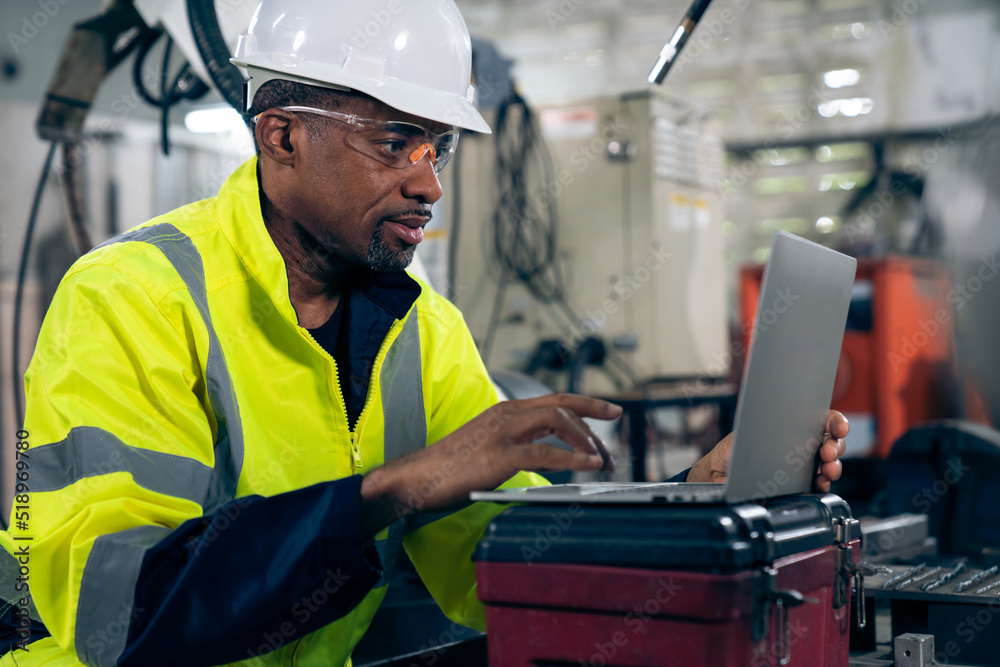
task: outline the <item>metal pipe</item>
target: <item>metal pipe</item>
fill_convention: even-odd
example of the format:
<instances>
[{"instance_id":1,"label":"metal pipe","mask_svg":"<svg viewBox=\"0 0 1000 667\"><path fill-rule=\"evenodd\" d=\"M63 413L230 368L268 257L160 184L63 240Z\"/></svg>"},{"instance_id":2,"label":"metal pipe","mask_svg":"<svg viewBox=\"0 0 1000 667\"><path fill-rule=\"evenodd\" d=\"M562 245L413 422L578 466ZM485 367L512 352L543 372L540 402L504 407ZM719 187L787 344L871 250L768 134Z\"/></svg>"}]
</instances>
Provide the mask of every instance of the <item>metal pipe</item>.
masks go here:
<instances>
[{"instance_id":1,"label":"metal pipe","mask_svg":"<svg viewBox=\"0 0 1000 667\"><path fill-rule=\"evenodd\" d=\"M662 84L669 70L673 64L710 4L712 0L695 0L671 38L665 45L659 54L659 58L648 76L648 83Z\"/></svg>"}]
</instances>

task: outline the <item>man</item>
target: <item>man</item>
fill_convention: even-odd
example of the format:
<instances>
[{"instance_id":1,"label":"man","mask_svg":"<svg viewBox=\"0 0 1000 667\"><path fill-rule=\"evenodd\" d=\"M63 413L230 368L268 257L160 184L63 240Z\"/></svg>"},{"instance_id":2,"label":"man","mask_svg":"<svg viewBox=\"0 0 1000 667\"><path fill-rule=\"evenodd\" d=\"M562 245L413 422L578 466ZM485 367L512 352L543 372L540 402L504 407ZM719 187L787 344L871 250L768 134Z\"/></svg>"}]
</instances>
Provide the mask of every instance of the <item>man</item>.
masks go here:
<instances>
[{"instance_id":1,"label":"man","mask_svg":"<svg viewBox=\"0 0 1000 667\"><path fill-rule=\"evenodd\" d=\"M338 665L345 664L383 597L400 548L405 548L428 589L450 619L483 629L483 613L475 595L472 550L498 506L466 503L470 490L544 483L529 470L610 468L607 450L580 418L614 419L621 410L603 401L564 395L499 404L464 322L452 305L404 273L441 189L437 174L455 147L454 127L488 130L470 102L468 33L452 0L416 0L388 4L384 21L364 3L340 3L318 16L310 3L264 0L236 59L252 76L248 112L259 155L236 170L214 198L178 209L114 239L77 262L64 279L45 320L27 377L31 524L13 537L30 537L30 593L50 635L3 659L0 664L44 665ZM846 420L831 416L820 484L838 478ZM688 473L690 481L716 479L725 474L726 440ZM574 448L569 451L535 442L553 432Z\"/></svg>"}]
</instances>

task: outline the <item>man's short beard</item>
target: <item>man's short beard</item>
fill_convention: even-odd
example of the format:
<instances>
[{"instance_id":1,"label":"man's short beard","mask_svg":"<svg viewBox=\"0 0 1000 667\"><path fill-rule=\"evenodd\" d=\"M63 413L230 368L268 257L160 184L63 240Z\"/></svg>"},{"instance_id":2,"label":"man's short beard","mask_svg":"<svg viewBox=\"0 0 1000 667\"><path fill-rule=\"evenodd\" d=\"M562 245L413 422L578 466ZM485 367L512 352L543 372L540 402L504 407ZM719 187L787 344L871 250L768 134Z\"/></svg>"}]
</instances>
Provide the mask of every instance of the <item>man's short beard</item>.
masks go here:
<instances>
[{"instance_id":1,"label":"man's short beard","mask_svg":"<svg viewBox=\"0 0 1000 667\"><path fill-rule=\"evenodd\" d=\"M402 250L397 250L389 246L383 238L385 220L379 222L372 234L368 250L367 261L368 268L377 272L396 272L404 270L411 262L415 252L416 246L411 246Z\"/></svg>"}]
</instances>

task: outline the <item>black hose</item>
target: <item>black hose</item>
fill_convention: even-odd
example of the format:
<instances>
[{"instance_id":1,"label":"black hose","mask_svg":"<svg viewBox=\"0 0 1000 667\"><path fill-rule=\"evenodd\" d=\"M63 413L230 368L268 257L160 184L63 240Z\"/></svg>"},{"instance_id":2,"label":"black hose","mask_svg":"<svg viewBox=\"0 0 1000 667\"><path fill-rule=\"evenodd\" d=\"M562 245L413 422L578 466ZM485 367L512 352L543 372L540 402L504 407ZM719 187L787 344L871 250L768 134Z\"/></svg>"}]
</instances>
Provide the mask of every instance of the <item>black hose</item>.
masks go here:
<instances>
[{"instance_id":1,"label":"black hose","mask_svg":"<svg viewBox=\"0 0 1000 667\"><path fill-rule=\"evenodd\" d=\"M44 190L58 143L53 141L50 146L36 190L25 234L18 275L12 325L13 325L12 346L12 366L13 394L15 406L15 416L18 429L22 428L24 424L24 410L21 397L22 381L18 368L20 359L20 343L21 313L23 302L23 294L31 245Z\"/></svg>"},{"instance_id":2,"label":"black hose","mask_svg":"<svg viewBox=\"0 0 1000 667\"><path fill-rule=\"evenodd\" d=\"M169 135L168 131L169 115L170 108L174 102L172 98L174 91L172 86L168 87L168 75L170 58L172 50L173 42L172 38L168 37L163 53L163 59L160 80L161 108L161 120L160 127L162 152L165 156L169 156L170 152Z\"/></svg>"},{"instance_id":3,"label":"black hose","mask_svg":"<svg viewBox=\"0 0 1000 667\"><path fill-rule=\"evenodd\" d=\"M133 73L132 71L133 83L136 90L147 103L155 107L160 107L162 104L162 99L158 99L153 96L146 87L142 70L147 55L152 47L164 33L158 30L151 30L141 41L133 63Z\"/></svg>"},{"instance_id":4,"label":"black hose","mask_svg":"<svg viewBox=\"0 0 1000 667\"><path fill-rule=\"evenodd\" d=\"M243 87L245 82L237 67L229 62L230 54L223 37L219 24L213 0L187 0L187 12L192 31L198 51L214 84L226 102L239 112L243 113Z\"/></svg>"}]
</instances>

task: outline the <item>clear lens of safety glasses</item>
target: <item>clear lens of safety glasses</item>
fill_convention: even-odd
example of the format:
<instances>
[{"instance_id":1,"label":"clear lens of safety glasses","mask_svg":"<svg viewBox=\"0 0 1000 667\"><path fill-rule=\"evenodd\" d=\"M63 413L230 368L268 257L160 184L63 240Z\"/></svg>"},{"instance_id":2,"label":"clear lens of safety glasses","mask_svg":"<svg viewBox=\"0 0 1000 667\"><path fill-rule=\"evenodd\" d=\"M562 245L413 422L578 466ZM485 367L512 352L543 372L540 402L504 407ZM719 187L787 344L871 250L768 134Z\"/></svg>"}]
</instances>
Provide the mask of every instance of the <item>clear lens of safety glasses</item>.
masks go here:
<instances>
[{"instance_id":1,"label":"clear lens of safety glasses","mask_svg":"<svg viewBox=\"0 0 1000 667\"><path fill-rule=\"evenodd\" d=\"M451 158L457 148L459 133L453 129L438 135L419 125L411 123L360 118L354 115L310 107L296 106L280 107L287 111L317 114L337 120L350 126L345 139L350 147L391 167L402 169L415 164L427 154L436 172L440 172Z\"/></svg>"},{"instance_id":2,"label":"clear lens of safety glasses","mask_svg":"<svg viewBox=\"0 0 1000 667\"><path fill-rule=\"evenodd\" d=\"M406 168L416 163L427 154L436 172L440 172L448 162L456 149L459 136L458 132L453 130L438 135L418 125L404 122L370 120L357 118L353 124L355 129L347 136L347 143L356 150L394 168Z\"/></svg>"}]
</instances>

